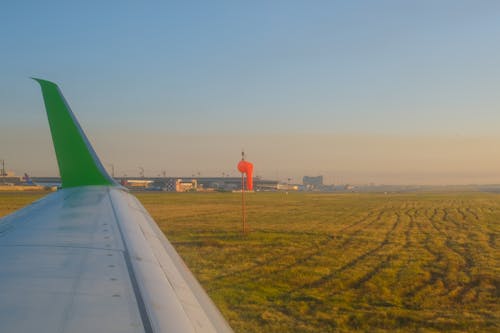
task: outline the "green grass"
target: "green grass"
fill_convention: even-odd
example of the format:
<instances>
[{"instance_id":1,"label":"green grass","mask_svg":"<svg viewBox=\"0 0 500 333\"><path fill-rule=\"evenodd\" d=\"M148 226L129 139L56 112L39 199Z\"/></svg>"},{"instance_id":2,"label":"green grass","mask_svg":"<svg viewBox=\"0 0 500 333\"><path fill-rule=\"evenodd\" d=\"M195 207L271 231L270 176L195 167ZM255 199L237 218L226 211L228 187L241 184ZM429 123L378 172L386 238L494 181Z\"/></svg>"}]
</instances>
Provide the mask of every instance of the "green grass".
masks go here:
<instances>
[{"instance_id":1,"label":"green grass","mask_svg":"<svg viewBox=\"0 0 500 333\"><path fill-rule=\"evenodd\" d=\"M248 196L248 220L251 231L247 236L241 235L241 218L240 195L231 193L138 193L137 195L226 317L236 332L346 332L355 331L378 332L491 332L500 330L500 196L486 193L366 194L256 193ZM15 200L0 193L0 215L6 211L2 206L6 201L10 210L15 208ZM19 207L29 202L28 195L23 195Z\"/></svg>"}]
</instances>

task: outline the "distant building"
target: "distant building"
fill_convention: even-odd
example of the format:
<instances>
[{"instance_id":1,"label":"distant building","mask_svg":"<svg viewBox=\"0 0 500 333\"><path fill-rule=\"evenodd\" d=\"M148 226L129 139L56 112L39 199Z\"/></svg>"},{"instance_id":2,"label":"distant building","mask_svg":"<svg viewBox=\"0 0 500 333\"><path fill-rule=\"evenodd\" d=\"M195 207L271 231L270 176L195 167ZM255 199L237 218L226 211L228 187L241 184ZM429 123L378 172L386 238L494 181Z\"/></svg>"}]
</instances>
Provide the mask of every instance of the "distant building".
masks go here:
<instances>
[{"instance_id":1,"label":"distant building","mask_svg":"<svg viewBox=\"0 0 500 333\"><path fill-rule=\"evenodd\" d=\"M353 191L355 190L355 186L347 184L346 184L344 188L345 190L349 191Z\"/></svg>"},{"instance_id":2,"label":"distant building","mask_svg":"<svg viewBox=\"0 0 500 333\"><path fill-rule=\"evenodd\" d=\"M198 187L198 183L196 179L187 180L179 179L176 182L176 192L181 192L196 191Z\"/></svg>"},{"instance_id":3,"label":"distant building","mask_svg":"<svg viewBox=\"0 0 500 333\"><path fill-rule=\"evenodd\" d=\"M222 191L235 191L241 190L242 181L240 177L197 177L193 178L183 179L183 181L190 182L194 179L197 183L198 191L201 187L205 191L211 190ZM273 191L277 190L278 185L278 181L268 180L263 180L258 178L254 178L254 191Z\"/></svg>"},{"instance_id":4,"label":"distant building","mask_svg":"<svg viewBox=\"0 0 500 333\"><path fill-rule=\"evenodd\" d=\"M14 172L7 171L7 172L0 170L0 173L4 172L3 173L3 175L0 175L0 184L5 185L17 185L21 184L22 180L21 177L16 176L14 173Z\"/></svg>"},{"instance_id":5,"label":"distant building","mask_svg":"<svg viewBox=\"0 0 500 333\"><path fill-rule=\"evenodd\" d=\"M287 191L299 191L301 187L300 185L294 184L278 184L277 187L278 190Z\"/></svg>"},{"instance_id":6,"label":"distant building","mask_svg":"<svg viewBox=\"0 0 500 333\"><path fill-rule=\"evenodd\" d=\"M176 192L199 191L236 191L241 190L242 181L240 177L160 177L142 178L122 177L116 179L125 187L135 190L144 190L157 191ZM278 181L270 180L265 180L258 178L254 178L254 191L276 191L278 188ZM34 178L36 180L42 178Z\"/></svg>"},{"instance_id":7,"label":"distant building","mask_svg":"<svg viewBox=\"0 0 500 333\"><path fill-rule=\"evenodd\" d=\"M176 190L176 180L173 178L169 178L164 181L164 183L163 190L167 192L175 192Z\"/></svg>"},{"instance_id":8,"label":"distant building","mask_svg":"<svg viewBox=\"0 0 500 333\"><path fill-rule=\"evenodd\" d=\"M303 184L306 188L308 190L318 190L322 188L323 186L323 176L317 176L313 177L309 176L304 176L303 179Z\"/></svg>"},{"instance_id":9,"label":"distant building","mask_svg":"<svg viewBox=\"0 0 500 333\"><path fill-rule=\"evenodd\" d=\"M124 186L128 188L135 189L147 189L153 182L152 180L144 179L125 179L120 183Z\"/></svg>"}]
</instances>

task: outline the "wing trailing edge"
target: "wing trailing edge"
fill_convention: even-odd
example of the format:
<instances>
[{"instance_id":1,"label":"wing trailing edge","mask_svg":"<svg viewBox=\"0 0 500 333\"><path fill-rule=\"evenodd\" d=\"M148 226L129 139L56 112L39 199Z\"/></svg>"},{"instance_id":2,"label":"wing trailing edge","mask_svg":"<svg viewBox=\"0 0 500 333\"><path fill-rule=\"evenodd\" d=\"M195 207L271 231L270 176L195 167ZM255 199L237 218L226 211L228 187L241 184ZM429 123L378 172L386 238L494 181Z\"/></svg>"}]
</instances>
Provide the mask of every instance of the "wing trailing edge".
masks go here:
<instances>
[{"instance_id":1,"label":"wing trailing edge","mask_svg":"<svg viewBox=\"0 0 500 333\"><path fill-rule=\"evenodd\" d=\"M55 83L42 79L32 78L40 84L47 114L61 178L63 188L94 185L116 185L115 181L111 178L102 165L95 152L66 101L59 87Z\"/></svg>"}]
</instances>

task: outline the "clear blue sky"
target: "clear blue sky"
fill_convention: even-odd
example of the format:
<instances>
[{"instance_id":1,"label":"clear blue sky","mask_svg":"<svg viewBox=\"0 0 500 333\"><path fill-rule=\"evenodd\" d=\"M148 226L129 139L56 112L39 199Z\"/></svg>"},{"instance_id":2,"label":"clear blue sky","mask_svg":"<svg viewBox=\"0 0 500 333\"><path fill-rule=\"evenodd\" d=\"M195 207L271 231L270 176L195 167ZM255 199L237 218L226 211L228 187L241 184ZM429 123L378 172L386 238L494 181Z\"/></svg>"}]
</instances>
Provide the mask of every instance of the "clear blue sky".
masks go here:
<instances>
[{"instance_id":1,"label":"clear blue sky","mask_svg":"<svg viewBox=\"0 0 500 333\"><path fill-rule=\"evenodd\" d=\"M147 175L155 175L164 170L171 175L236 173L235 165L243 146L261 176L272 178L292 178L298 182L303 174L324 174L329 182L428 183L500 182L500 134L500 1L98 1L11 1L0 6L0 111L0 155L16 173L57 174L39 87L27 77L36 76L58 82L105 165L114 164L118 174L138 174L138 166L144 167Z\"/></svg>"}]
</instances>

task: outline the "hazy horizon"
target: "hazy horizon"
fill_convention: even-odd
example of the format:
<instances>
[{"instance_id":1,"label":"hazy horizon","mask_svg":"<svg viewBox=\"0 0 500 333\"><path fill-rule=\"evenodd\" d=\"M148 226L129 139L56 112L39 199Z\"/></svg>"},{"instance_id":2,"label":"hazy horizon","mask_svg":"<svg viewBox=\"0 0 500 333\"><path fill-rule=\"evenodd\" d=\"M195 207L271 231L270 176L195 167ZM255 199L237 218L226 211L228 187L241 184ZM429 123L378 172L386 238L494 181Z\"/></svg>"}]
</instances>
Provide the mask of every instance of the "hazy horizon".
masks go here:
<instances>
[{"instance_id":1,"label":"hazy horizon","mask_svg":"<svg viewBox=\"0 0 500 333\"><path fill-rule=\"evenodd\" d=\"M500 3L489 1L451 1L372 2L290 1L239 3L228 1L167 3L154 1L146 5L132 1L40 3L36 1L4 4L0 17L0 35L4 45L2 75L0 81L0 159L5 159L7 168L19 174L58 175L40 89L29 77L41 77L58 83L106 168L114 165L116 175L138 175L141 166L147 176L200 174L206 176L237 175L236 166L243 147L258 176L300 183L303 175L324 175L325 183L378 184L483 184L500 183L500 120L500 20Z\"/></svg>"},{"instance_id":2,"label":"hazy horizon","mask_svg":"<svg viewBox=\"0 0 500 333\"><path fill-rule=\"evenodd\" d=\"M303 176L323 175L326 184L359 184L416 185L491 184L500 183L500 154L496 145L500 137L433 136L424 137L396 135L314 134L289 135L285 134L258 135L244 134L165 134L130 131L123 133L116 129L111 137L106 129L91 129L86 132L109 173L114 166L115 176L138 176L140 166L148 177L162 175L164 171L167 176L228 176L239 176L236 165L240 158L241 148L245 149L248 160L254 163L256 176L284 181L290 178L293 183L301 183ZM7 161L7 168L21 175L25 172L38 176L58 176L57 166L49 132L47 127L42 133L33 134L33 130L22 136L12 133L13 139L6 152L20 157L15 163ZM40 136L46 148L35 152L15 148L21 146L41 145ZM3 141L4 132L0 134L0 140Z\"/></svg>"}]
</instances>

